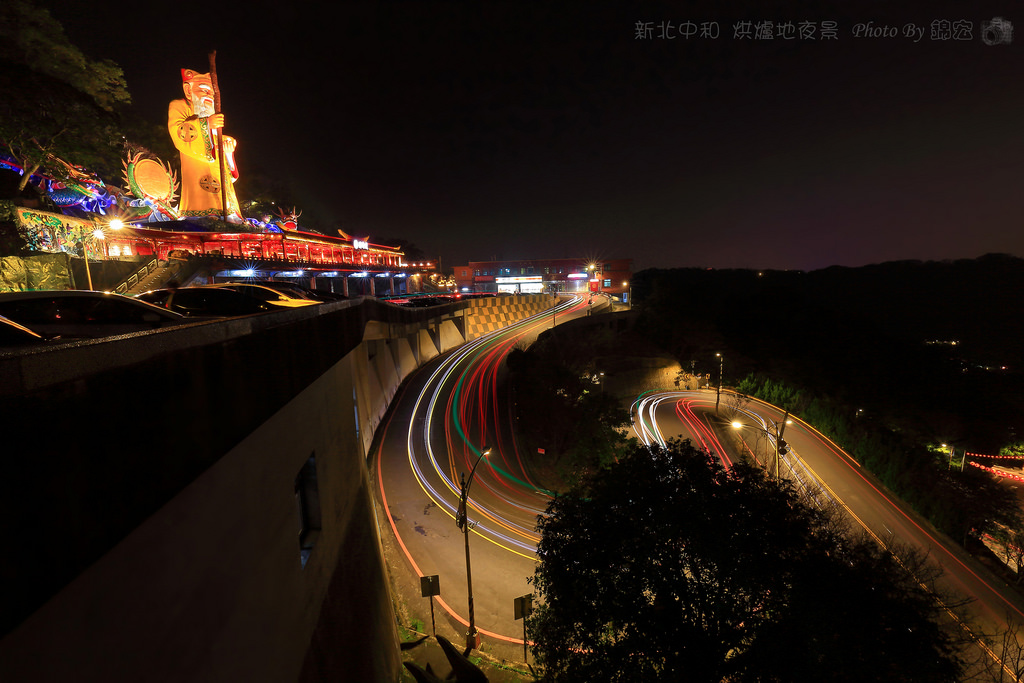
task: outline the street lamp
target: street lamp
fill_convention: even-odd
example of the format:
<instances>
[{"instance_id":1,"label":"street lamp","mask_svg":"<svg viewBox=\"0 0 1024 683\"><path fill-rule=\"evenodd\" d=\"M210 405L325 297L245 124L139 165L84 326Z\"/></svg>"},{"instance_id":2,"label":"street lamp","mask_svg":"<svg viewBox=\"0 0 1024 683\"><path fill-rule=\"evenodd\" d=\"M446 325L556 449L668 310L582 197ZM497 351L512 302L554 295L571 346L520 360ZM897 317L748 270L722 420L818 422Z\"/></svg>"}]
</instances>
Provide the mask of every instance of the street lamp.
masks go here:
<instances>
[{"instance_id":1,"label":"street lamp","mask_svg":"<svg viewBox=\"0 0 1024 683\"><path fill-rule=\"evenodd\" d=\"M101 241L105 239L105 234L101 228L96 228L88 238L83 235L83 239L79 241L82 251L82 255L84 260L88 286L88 290L93 290L93 286L89 261L88 244L86 240L94 242L98 240Z\"/></svg>"},{"instance_id":2,"label":"street lamp","mask_svg":"<svg viewBox=\"0 0 1024 683\"><path fill-rule=\"evenodd\" d=\"M730 424L733 428L738 430L747 427L753 427L764 432L767 441L774 436L775 450L775 480L779 481L779 464L780 456L785 455L788 451L787 445L783 438L784 428L793 421L788 418L788 410L786 410L782 421L769 420L774 428L775 433L772 435L767 426L757 425L747 425L735 420Z\"/></svg>"},{"instance_id":3,"label":"street lamp","mask_svg":"<svg viewBox=\"0 0 1024 683\"><path fill-rule=\"evenodd\" d=\"M104 261L109 259L109 247L106 242L107 230L120 230L124 227L124 223L121 219L115 218L104 224L94 221L95 228L89 237L84 236L80 242L82 246L82 254L84 258L88 287L89 290L93 290L93 286L89 261L88 246L92 243L95 247L102 243L102 247L98 250Z\"/></svg>"},{"instance_id":4,"label":"street lamp","mask_svg":"<svg viewBox=\"0 0 1024 683\"><path fill-rule=\"evenodd\" d=\"M718 383L716 395L716 414L718 413L721 393L722 385L724 358L721 353L714 354L719 358L720 362L719 375L718 379Z\"/></svg>"},{"instance_id":5,"label":"street lamp","mask_svg":"<svg viewBox=\"0 0 1024 683\"><path fill-rule=\"evenodd\" d=\"M471 566L469 544L469 527L467 513L467 505L469 488L473 480L476 469L482 459L491 453L491 447L485 447L474 464L468 479L465 476L465 472L461 473L460 484L461 488L459 504L456 516L456 524L464 532L467 573L468 600L469 616L469 625L466 642L467 649L478 649L480 642L479 636L475 626L474 602L472 588Z\"/></svg>"}]
</instances>

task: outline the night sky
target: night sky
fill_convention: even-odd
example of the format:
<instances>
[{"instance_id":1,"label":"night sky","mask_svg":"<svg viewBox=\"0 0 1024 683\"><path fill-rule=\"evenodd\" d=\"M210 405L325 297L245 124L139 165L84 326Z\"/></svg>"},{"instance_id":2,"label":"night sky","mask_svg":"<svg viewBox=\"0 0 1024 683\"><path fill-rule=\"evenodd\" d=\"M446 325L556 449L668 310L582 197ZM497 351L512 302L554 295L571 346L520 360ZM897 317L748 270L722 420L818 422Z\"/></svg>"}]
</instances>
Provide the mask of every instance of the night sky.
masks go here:
<instances>
[{"instance_id":1,"label":"night sky","mask_svg":"<svg viewBox=\"0 0 1024 683\"><path fill-rule=\"evenodd\" d=\"M473 260L570 257L634 259L634 268L699 266L813 270L833 265L855 266L892 260L973 258L992 251L1024 256L1024 135L1024 34L1007 45L985 45L981 25L997 16L1024 26L1011 1L913 3L843 2L832 12L822 2L638 3L611 8L593 3L346 3L258 2L217 4L225 22L197 21L199 3L188 3L189 12L100 1L49 3L71 40L92 58L111 58L123 68L138 111L164 125L168 101L181 97L179 68L208 69L208 52L215 48L227 131L239 140L240 189L248 168L292 182L303 225L377 239L407 238L449 267ZM897 37L854 37L858 23L896 28ZM772 40L734 37L749 24L751 33L770 20ZM699 37L703 22L717 22L718 38ZM918 43L903 34L907 23L924 30ZM835 22L837 40L823 39L823 22ZM650 37L638 38L638 22L649 22ZM686 39L690 21L698 34Z\"/></svg>"}]
</instances>

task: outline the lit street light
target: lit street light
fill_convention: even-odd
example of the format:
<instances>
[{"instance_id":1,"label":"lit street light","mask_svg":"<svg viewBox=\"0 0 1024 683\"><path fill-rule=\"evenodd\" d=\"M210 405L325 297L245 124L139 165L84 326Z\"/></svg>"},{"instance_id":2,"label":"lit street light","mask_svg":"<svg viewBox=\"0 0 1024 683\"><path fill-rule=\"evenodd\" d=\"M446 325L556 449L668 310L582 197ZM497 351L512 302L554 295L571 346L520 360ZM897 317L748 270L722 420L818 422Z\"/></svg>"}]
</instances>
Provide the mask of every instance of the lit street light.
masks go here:
<instances>
[{"instance_id":1,"label":"lit street light","mask_svg":"<svg viewBox=\"0 0 1024 683\"><path fill-rule=\"evenodd\" d=\"M788 451L787 445L783 438L784 429L786 425L791 423L792 421L788 419L788 410L786 410L782 421L769 420L773 426L775 431L774 435L769 431L768 427L757 424L751 425L747 425L735 420L730 424L733 428L738 430L747 427L755 428L764 433L767 441L774 439L775 447L775 480L779 481L779 463L780 457L785 455ZM767 458L766 460L766 470L767 468Z\"/></svg>"},{"instance_id":2,"label":"lit street light","mask_svg":"<svg viewBox=\"0 0 1024 683\"><path fill-rule=\"evenodd\" d=\"M101 244L103 245L100 251L104 261L109 259L108 247L106 241L106 229L120 230L124 227L124 223L120 219L114 218L105 226L93 222L97 227L93 231L91 235L91 241L94 245ZM93 290L93 286L89 262L88 245L83 238L80 242L82 246L82 255L84 260L88 286L88 290Z\"/></svg>"},{"instance_id":3,"label":"lit street light","mask_svg":"<svg viewBox=\"0 0 1024 683\"><path fill-rule=\"evenodd\" d=\"M456 515L456 524L464 532L467 575L469 622L466 643L467 649L477 649L480 643L479 636L475 626L474 599L473 599L471 567L469 544L469 526L467 512L467 505L469 488L473 480L476 469L482 459L491 453L491 447L485 447L472 468L468 480L462 471L460 484L461 488L459 505Z\"/></svg>"}]
</instances>

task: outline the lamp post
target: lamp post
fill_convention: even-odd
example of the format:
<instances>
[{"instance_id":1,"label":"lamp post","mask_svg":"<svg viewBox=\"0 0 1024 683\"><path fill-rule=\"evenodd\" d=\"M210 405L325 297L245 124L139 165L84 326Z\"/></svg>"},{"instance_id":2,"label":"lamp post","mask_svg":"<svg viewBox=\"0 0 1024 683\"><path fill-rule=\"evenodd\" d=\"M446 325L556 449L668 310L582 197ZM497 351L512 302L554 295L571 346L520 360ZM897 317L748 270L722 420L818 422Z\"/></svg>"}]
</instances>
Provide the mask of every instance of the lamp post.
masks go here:
<instances>
[{"instance_id":1,"label":"lamp post","mask_svg":"<svg viewBox=\"0 0 1024 683\"><path fill-rule=\"evenodd\" d=\"M87 278L88 290L93 290L93 285L89 261L88 244L86 240L93 242L99 241L102 243L105 238L105 234L102 228L96 228L89 237L84 237L80 240Z\"/></svg>"},{"instance_id":2,"label":"lamp post","mask_svg":"<svg viewBox=\"0 0 1024 683\"><path fill-rule=\"evenodd\" d=\"M92 244L103 244L102 248L99 250L103 260L109 260L109 247L106 242L107 230L120 230L125 226L122 220L115 218L105 225L93 221L95 228L89 237L85 237L81 240L82 248L82 254L84 258L88 287L89 290L93 290L93 285L89 263L88 244L85 240L90 240Z\"/></svg>"},{"instance_id":3,"label":"lamp post","mask_svg":"<svg viewBox=\"0 0 1024 683\"><path fill-rule=\"evenodd\" d=\"M779 464L780 456L788 452L787 445L783 439L784 427L792 421L788 419L788 410L786 410L782 421L769 420L774 428L775 462L775 480L779 481ZM773 436L767 426L755 425L747 425L737 421L733 421L731 425L733 428L738 430L747 427L756 427L758 430L763 431L766 437L766 441Z\"/></svg>"},{"instance_id":4,"label":"lamp post","mask_svg":"<svg viewBox=\"0 0 1024 683\"><path fill-rule=\"evenodd\" d=\"M474 601L472 587L471 565L469 543L469 528L467 510L468 493L475 474L476 469L482 459L491 453L491 447L485 447L480 454L471 471L468 480L465 476L465 471L461 473L460 484L461 488L459 504L456 516L456 524L464 533L467 574L469 624L466 641L466 649L477 649L479 645L479 636L475 626Z\"/></svg>"},{"instance_id":5,"label":"lamp post","mask_svg":"<svg viewBox=\"0 0 1024 683\"><path fill-rule=\"evenodd\" d=\"M714 354L719 358L720 362L719 372L718 383L716 394L716 414L718 413L721 393L722 387L722 383L724 362L724 358L721 353Z\"/></svg>"}]
</instances>

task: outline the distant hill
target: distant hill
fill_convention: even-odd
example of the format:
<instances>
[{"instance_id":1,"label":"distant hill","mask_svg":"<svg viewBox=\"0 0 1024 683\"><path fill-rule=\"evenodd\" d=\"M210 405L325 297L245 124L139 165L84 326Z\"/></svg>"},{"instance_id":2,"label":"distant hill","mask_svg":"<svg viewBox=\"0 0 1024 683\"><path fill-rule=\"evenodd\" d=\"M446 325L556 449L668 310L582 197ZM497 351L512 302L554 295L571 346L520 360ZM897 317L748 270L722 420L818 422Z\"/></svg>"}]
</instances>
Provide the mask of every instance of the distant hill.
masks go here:
<instances>
[{"instance_id":1,"label":"distant hill","mask_svg":"<svg viewBox=\"0 0 1024 683\"><path fill-rule=\"evenodd\" d=\"M727 360L726 383L735 383L748 373L759 372L855 402L862 401L929 431L952 424L990 448L1014 440L1024 427L1024 259L1002 254L991 254L976 259L947 262L900 261L856 268L834 267L812 272L684 269L641 271L633 277L634 302L645 312L640 323L650 336L685 363L698 360L698 371L716 374L715 352L722 352Z\"/></svg>"}]
</instances>

